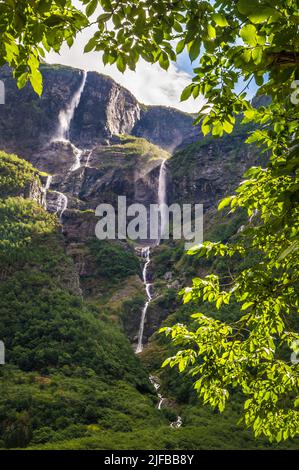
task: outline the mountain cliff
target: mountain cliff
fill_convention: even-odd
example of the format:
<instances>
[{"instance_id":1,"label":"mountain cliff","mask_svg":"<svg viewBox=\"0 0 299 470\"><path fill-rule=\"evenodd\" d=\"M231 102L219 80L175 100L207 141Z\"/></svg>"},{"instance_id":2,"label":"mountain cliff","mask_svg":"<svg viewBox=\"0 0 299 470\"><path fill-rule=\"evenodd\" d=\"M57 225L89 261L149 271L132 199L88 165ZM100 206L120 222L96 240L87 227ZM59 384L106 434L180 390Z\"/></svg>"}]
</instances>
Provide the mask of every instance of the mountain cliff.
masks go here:
<instances>
[{"instance_id":1,"label":"mountain cliff","mask_svg":"<svg viewBox=\"0 0 299 470\"><path fill-rule=\"evenodd\" d=\"M192 116L172 108L141 105L129 91L119 85L110 77L93 72L88 72L85 86L70 129L70 137L75 144L84 148L107 142L114 134L131 134L137 137L142 137L166 150L172 151L190 135L194 135L193 120ZM48 144L55 135L58 124L59 111L67 106L75 92L79 88L82 77L82 71L68 67L57 65L42 65L42 70L44 89L40 100L29 85L25 86L22 90L17 90L16 83L8 67L2 67L0 71L0 79L5 83L6 97L6 105L0 107L0 144L3 149L20 154L25 157L29 157L31 150L39 149Z\"/></svg>"}]
</instances>

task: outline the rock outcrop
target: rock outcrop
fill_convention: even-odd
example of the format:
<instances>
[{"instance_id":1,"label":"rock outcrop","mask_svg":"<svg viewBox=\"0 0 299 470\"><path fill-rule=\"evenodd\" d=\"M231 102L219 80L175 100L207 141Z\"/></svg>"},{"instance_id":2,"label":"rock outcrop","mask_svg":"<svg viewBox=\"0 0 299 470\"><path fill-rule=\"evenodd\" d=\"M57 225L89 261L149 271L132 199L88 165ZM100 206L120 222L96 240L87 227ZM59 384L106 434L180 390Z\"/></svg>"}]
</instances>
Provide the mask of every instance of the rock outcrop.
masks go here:
<instances>
[{"instance_id":1,"label":"rock outcrop","mask_svg":"<svg viewBox=\"0 0 299 470\"><path fill-rule=\"evenodd\" d=\"M144 106L141 113L140 120L138 120L133 130L133 134L139 137L142 137L164 149L172 153L178 146L184 145L185 142L189 143L197 138L198 138L199 130L193 127L194 116L183 112L173 108L160 106Z\"/></svg>"},{"instance_id":2,"label":"rock outcrop","mask_svg":"<svg viewBox=\"0 0 299 470\"><path fill-rule=\"evenodd\" d=\"M90 72L87 76L85 87L71 126L70 135L71 139L75 144L84 148L89 148L96 144L100 144L104 143L114 135L121 134L130 134L136 123L140 118L140 105L133 95L127 90L119 85L109 77L95 72Z\"/></svg>"},{"instance_id":3,"label":"rock outcrop","mask_svg":"<svg viewBox=\"0 0 299 470\"><path fill-rule=\"evenodd\" d=\"M168 191L169 203L199 203L204 205L204 211L206 212L217 207L219 202L224 196L233 192L238 185L244 173L248 168L256 163L262 164L265 159L260 157L260 153L256 147L244 144L250 130L244 126L237 126L236 130L230 135L226 135L219 139L215 139L212 137L202 138L199 142L191 144L181 150L177 151L169 161L168 168L169 181L168 186Z\"/></svg>"}]
</instances>

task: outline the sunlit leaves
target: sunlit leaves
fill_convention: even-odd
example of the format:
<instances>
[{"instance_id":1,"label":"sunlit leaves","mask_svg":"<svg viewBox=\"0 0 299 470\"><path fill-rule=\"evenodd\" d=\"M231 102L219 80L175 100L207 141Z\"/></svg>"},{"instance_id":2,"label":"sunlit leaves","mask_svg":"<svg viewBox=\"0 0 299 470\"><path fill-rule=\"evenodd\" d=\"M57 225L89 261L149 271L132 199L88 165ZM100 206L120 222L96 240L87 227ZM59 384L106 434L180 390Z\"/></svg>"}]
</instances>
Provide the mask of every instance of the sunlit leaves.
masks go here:
<instances>
[{"instance_id":1,"label":"sunlit leaves","mask_svg":"<svg viewBox=\"0 0 299 470\"><path fill-rule=\"evenodd\" d=\"M257 44L257 32L255 26L250 24L247 24L241 29L240 34L241 38L243 39L245 43L251 46L256 46Z\"/></svg>"},{"instance_id":2,"label":"sunlit leaves","mask_svg":"<svg viewBox=\"0 0 299 470\"><path fill-rule=\"evenodd\" d=\"M221 27L225 27L228 26L228 22L224 15L220 13L214 13L213 15L212 13L212 18L217 25Z\"/></svg>"}]
</instances>

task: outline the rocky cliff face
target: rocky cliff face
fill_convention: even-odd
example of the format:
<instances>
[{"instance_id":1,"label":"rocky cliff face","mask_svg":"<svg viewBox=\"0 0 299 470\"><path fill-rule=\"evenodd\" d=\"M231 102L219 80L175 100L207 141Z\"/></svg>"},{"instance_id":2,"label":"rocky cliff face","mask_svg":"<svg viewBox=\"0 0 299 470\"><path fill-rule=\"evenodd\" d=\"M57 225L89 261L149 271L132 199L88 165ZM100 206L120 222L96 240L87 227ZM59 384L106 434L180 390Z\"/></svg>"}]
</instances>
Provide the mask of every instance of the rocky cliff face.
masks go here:
<instances>
[{"instance_id":1,"label":"rocky cliff face","mask_svg":"<svg viewBox=\"0 0 299 470\"><path fill-rule=\"evenodd\" d=\"M206 212L217 207L220 200L226 195L232 193L239 183L244 173L248 168L256 163L262 164L264 159L261 158L256 147L245 145L244 143L248 136L249 129L244 126L238 126L232 135L227 135L220 139L215 139L211 137L203 138L199 141L189 145L182 149L177 151L170 160L168 165L169 171L169 181L168 186L169 202L192 203L199 203L204 205L204 211Z\"/></svg>"},{"instance_id":2,"label":"rocky cliff face","mask_svg":"<svg viewBox=\"0 0 299 470\"><path fill-rule=\"evenodd\" d=\"M90 148L95 145L108 143L111 136L119 134L131 134L138 137L142 137L166 150L172 151L187 138L194 135L192 124L193 120L192 116L171 108L140 105L132 94L109 77L95 72L89 72L79 105L72 121L70 131L70 140L79 147ZM59 112L67 106L82 80L82 71L69 67L57 65L43 65L41 69L44 82L44 90L41 99L34 92L29 84L23 90L18 90L9 68L4 66L0 70L0 79L4 81L6 93L6 105L0 107L0 147L6 150L16 152L25 157L32 159L32 152L39 151L52 140L57 130Z\"/></svg>"},{"instance_id":3,"label":"rocky cliff face","mask_svg":"<svg viewBox=\"0 0 299 470\"><path fill-rule=\"evenodd\" d=\"M18 153L21 157L31 158L33 152L42 147L50 141L54 135L57 128L59 111L67 105L80 83L82 72L78 70L68 67L58 66L47 66L45 65L41 67L44 80L44 90L41 99L35 94L30 85L26 85L22 90L18 90L16 83L8 67L2 67L0 73L0 79L5 83L6 104L0 107L0 148L7 151Z\"/></svg>"},{"instance_id":4,"label":"rocky cliff face","mask_svg":"<svg viewBox=\"0 0 299 470\"><path fill-rule=\"evenodd\" d=\"M147 107L143 107L140 118L137 122L133 130L133 134L139 137L143 137L151 142L172 153L178 146L184 145L184 141L189 143L198 137L199 130L194 128L193 125L194 117L191 115L169 107L155 106L149 106Z\"/></svg>"},{"instance_id":5,"label":"rocky cliff face","mask_svg":"<svg viewBox=\"0 0 299 470\"><path fill-rule=\"evenodd\" d=\"M95 144L103 143L116 134L130 134L136 123L140 118L140 106L138 102L130 92L119 85L109 77L93 72L87 74L86 84L76 113L72 123L70 135L73 142L77 145L85 147L90 147Z\"/></svg>"}]
</instances>

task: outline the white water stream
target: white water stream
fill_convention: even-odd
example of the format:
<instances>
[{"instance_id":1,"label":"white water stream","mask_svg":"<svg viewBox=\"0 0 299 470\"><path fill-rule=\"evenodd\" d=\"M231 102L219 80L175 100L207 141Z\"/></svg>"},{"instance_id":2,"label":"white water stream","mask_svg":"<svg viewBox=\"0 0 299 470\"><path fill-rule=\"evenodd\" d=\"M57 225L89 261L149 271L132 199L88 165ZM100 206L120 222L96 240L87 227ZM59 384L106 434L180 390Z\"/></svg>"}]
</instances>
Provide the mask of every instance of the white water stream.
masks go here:
<instances>
[{"instance_id":1,"label":"white water stream","mask_svg":"<svg viewBox=\"0 0 299 470\"><path fill-rule=\"evenodd\" d=\"M80 103L81 97L85 87L87 76L87 72L83 70L83 77L80 86L73 96L70 102L65 109L62 109L59 114L59 124L56 136L53 140L60 141L69 141L70 127L72 121L76 110Z\"/></svg>"},{"instance_id":2,"label":"white water stream","mask_svg":"<svg viewBox=\"0 0 299 470\"><path fill-rule=\"evenodd\" d=\"M158 197L158 201L160 212L159 240L157 244L159 245L163 236L166 226L166 212L167 206L166 208L167 200L167 179L166 160L163 160L162 164L161 165L159 174Z\"/></svg>"},{"instance_id":3,"label":"white water stream","mask_svg":"<svg viewBox=\"0 0 299 470\"><path fill-rule=\"evenodd\" d=\"M87 72L83 70L83 77L80 86L73 96L66 108L61 110L58 117L58 128L52 142L67 142L71 147L75 157L75 161L68 171L67 175L77 170L81 167L81 161L84 150L78 148L69 140L70 134L70 127L76 111L80 103L81 97L84 90L87 78ZM56 191L58 195L56 213L60 215L60 221L64 213L68 206L68 199L66 195L60 192ZM52 176L47 177L46 185L44 189L45 197L50 187L52 180ZM91 150L88 156L88 162L91 155Z\"/></svg>"},{"instance_id":4,"label":"white water stream","mask_svg":"<svg viewBox=\"0 0 299 470\"><path fill-rule=\"evenodd\" d=\"M146 259L144 266L142 276L143 274L143 282L145 286L147 296L147 300L143 308L142 312L141 319L138 336L138 342L136 350L136 354L137 354L143 351L143 337L145 320L148 307L152 299L151 293L150 291L151 285L148 281L148 269L150 262L150 246L141 249L141 256Z\"/></svg>"},{"instance_id":5,"label":"white water stream","mask_svg":"<svg viewBox=\"0 0 299 470\"><path fill-rule=\"evenodd\" d=\"M136 350L137 354L143 351L143 342L144 326L146 318L146 314L150 303L152 299L152 296L150 291L151 285L148 281L148 268L151 262L150 255L150 246L141 249L141 255L145 260L143 271L143 283L144 283L147 296L147 299L142 312L138 336L138 344ZM165 210L167 202L167 182L166 175L167 177L166 166L166 160L163 161L160 167L159 177L158 192L158 202L160 211L159 226L159 235L157 240L156 245L159 245L163 234L163 230L165 226Z\"/></svg>"},{"instance_id":6,"label":"white water stream","mask_svg":"<svg viewBox=\"0 0 299 470\"><path fill-rule=\"evenodd\" d=\"M60 221L62 221L62 218L64 213L67 208L68 204L68 199L66 195L60 192L57 192L58 196L57 202L57 206L56 213L59 214L60 218Z\"/></svg>"},{"instance_id":7,"label":"white water stream","mask_svg":"<svg viewBox=\"0 0 299 470\"><path fill-rule=\"evenodd\" d=\"M145 260L142 276L146 291L147 299L142 311L140 325L138 335L138 343L135 351L137 355L143 351L143 343L144 327L148 308L152 299L151 289L151 285L148 281L148 269L151 262L150 253L150 246L142 248L141 255ZM167 177L166 160L164 160L161 165L159 174L158 195L158 201L160 212L159 235L156 245L159 245L163 236L164 230L166 226L166 216L165 218L167 199ZM159 399L157 407L159 411L167 400L159 391L161 386L156 377L151 375L149 379L156 391ZM180 428L183 423L182 419L179 415L176 421L170 424L170 428Z\"/></svg>"}]
</instances>

